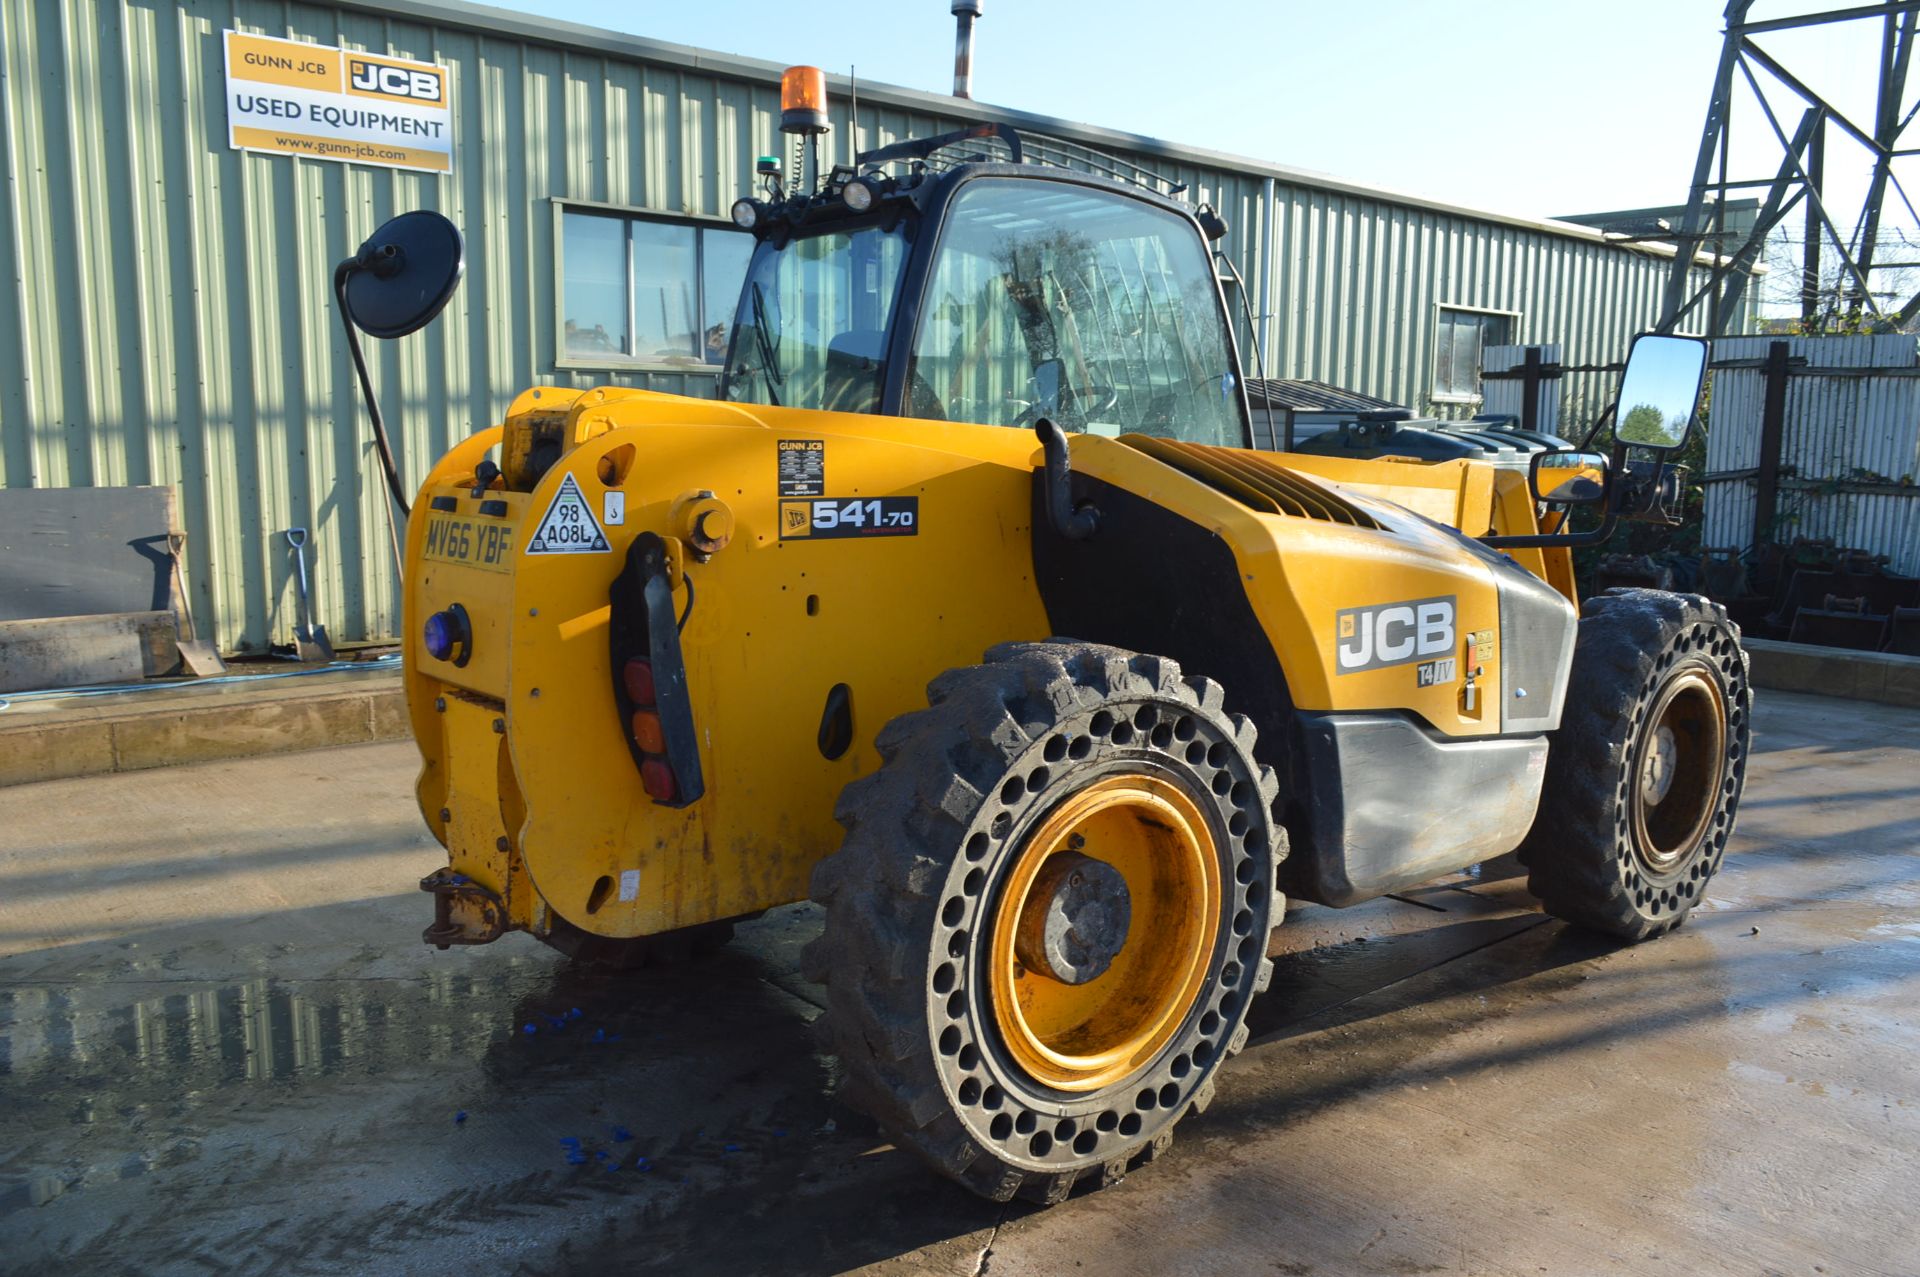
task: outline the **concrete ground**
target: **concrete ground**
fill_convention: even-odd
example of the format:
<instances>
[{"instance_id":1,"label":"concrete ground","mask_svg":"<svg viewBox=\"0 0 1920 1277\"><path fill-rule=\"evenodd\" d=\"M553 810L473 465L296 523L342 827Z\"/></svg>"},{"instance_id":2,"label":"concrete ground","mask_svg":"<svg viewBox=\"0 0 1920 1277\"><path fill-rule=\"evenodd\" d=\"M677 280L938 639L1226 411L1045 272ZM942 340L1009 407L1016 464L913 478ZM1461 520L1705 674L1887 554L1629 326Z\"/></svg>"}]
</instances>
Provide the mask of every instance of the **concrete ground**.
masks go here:
<instances>
[{"instance_id":1,"label":"concrete ground","mask_svg":"<svg viewBox=\"0 0 1920 1277\"><path fill-rule=\"evenodd\" d=\"M1478 1274L1912 1274L1920 1271L1920 711L1765 692L1738 842L1707 906L1678 934L1638 948L1616 948L1542 918L1501 867L1352 911L1297 910L1280 936L1279 978L1254 1011L1255 1045L1226 1067L1214 1109L1182 1125L1171 1155L1114 1187L1047 1210L982 1202L930 1175L830 1102L833 1068L811 1045L816 991L797 976L795 952L818 923L807 907L770 914L715 961L675 972L592 978L521 936L484 949L436 953L417 942L429 905L412 884L439 861L411 806L412 747L380 744L0 789L0 1272L681 1272Z\"/></svg>"}]
</instances>

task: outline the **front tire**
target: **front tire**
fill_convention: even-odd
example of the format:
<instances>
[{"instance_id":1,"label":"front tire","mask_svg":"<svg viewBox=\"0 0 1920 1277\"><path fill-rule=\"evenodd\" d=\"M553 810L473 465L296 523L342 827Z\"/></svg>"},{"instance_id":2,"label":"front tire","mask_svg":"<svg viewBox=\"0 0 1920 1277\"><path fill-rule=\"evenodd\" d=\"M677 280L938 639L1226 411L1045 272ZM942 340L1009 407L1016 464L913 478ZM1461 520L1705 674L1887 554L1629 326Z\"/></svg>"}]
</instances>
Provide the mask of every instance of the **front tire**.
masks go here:
<instances>
[{"instance_id":1,"label":"front tire","mask_svg":"<svg viewBox=\"0 0 1920 1277\"><path fill-rule=\"evenodd\" d=\"M1163 1153L1181 1116L1210 1103L1217 1068L1245 1043L1248 1002L1272 977L1265 945L1282 908L1274 884L1286 837L1273 814L1278 783L1253 757L1253 725L1224 711L1218 685L1183 675L1172 661L1089 644L1058 642L998 646L983 665L948 671L929 687L931 708L894 719L877 738L883 766L845 789L835 815L848 830L840 851L816 867L812 894L826 909L825 929L804 955L805 974L828 987L822 1030L843 1064L842 1097L937 1169L989 1198L1059 1202L1083 1175L1114 1183L1135 1160Z\"/></svg>"},{"instance_id":2,"label":"front tire","mask_svg":"<svg viewBox=\"0 0 1920 1277\"><path fill-rule=\"evenodd\" d=\"M1723 607L1702 597L1642 589L1615 589L1585 601L1561 726L1552 736L1538 817L1518 855L1529 873L1529 889L1553 916L1629 941L1649 939L1679 926L1701 899L1724 854L1741 796L1750 745L1752 696L1747 657Z\"/></svg>"}]
</instances>

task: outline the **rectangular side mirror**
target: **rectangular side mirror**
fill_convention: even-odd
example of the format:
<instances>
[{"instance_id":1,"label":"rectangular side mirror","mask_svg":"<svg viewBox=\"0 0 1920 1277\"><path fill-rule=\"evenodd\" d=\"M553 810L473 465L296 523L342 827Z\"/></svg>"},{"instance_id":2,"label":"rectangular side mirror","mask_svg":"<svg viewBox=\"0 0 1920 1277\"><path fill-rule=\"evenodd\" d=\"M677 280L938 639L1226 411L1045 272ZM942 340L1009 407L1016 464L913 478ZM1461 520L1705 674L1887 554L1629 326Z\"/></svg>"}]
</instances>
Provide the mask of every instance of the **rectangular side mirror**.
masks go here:
<instances>
[{"instance_id":1,"label":"rectangular side mirror","mask_svg":"<svg viewBox=\"0 0 1920 1277\"><path fill-rule=\"evenodd\" d=\"M1060 358L1051 358L1042 361L1033 367L1031 381L1031 395L1032 409L1037 416L1052 418L1060 414L1065 378L1065 364Z\"/></svg>"},{"instance_id":2,"label":"rectangular side mirror","mask_svg":"<svg viewBox=\"0 0 1920 1277\"><path fill-rule=\"evenodd\" d=\"M1561 505L1578 505L1595 504L1605 500L1608 492L1609 462L1605 454L1569 449L1536 452L1531 461L1530 484L1535 500Z\"/></svg>"},{"instance_id":3,"label":"rectangular side mirror","mask_svg":"<svg viewBox=\"0 0 1920 1277\"><path fill-rule=\"evenodd\" d=\"M1709 347L1704 339L1644 332L1634 339L1628 358L1615 411L1614 436L1621 443L1662 451L1673 451L1684 447L1704 381Z\"/></svg>"}]
</instances>

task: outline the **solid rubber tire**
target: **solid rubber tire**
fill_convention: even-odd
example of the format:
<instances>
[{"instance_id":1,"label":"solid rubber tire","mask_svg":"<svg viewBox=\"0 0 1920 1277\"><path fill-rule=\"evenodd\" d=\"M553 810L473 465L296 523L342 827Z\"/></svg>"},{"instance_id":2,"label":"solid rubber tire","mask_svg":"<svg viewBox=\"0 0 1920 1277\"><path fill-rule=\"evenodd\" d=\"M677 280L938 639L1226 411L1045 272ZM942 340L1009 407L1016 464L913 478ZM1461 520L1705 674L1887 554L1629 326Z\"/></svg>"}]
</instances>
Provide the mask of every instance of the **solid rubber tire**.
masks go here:
<instances>
[{"instance_id":1,"label":"solid rubber tire","mask_svg":"<svg viewBox=\"0 0 1920 1277\"><path fill-rule=\"evenodd\" d=\"M1246 1006L1271 978L1267 934L1284 913L1274 874L1287 846L1275 809L1278 781L1253 758L1254 728L1245 717L1225 713L1218 684L1183 674L1172 660L1091 644L1059 640L996 646L981 665L950 670L929 685L930 708L897 717L876 738L883 765L844 789L835 814L847 831L840 849L816 866L811 890L826 912L823 932L803 953L803 972L828 991L819 1031L841 1063L840 1098L939 1171L987 1198L1059 1202L1083 1176L1104 1187L1168 1148L1175 1123L1211 1102L1218 1067L1244 1045ZM1112 1087L1089 1093L1049 1092L1011 1067L987 1005L983 959L995 891L1023 836L1076 786L1132 767L1176 776L1198 792L1224 866L1221 915L1210 934L1206 982L1175 1035L1149 1062Z\"/></svg>"},{"instance_id":2,"label":"solid rubber tire","mask_svg":"<svg viewBox=\"0 0 1920 1277\"><path fill-rule=\"evenodd\" d=\"M1740 801L1750 746L1752 697L1748 658L1723 606L1700 596L1645 589L1615 589L1585 600L1561 725L1552 733L1539 813L1517 855L1529 872L1529 889L1552 916L1621 939L1640 942L1682 925L1722 861ZM1655 875L1634 851L1629 788L1636 782L1634 750L1644 719L1667 683L1687 669L1702 669L1719 684L1726 709L1726 766L1704 835L1667 871Z\"/></svg>"}]
</instances>

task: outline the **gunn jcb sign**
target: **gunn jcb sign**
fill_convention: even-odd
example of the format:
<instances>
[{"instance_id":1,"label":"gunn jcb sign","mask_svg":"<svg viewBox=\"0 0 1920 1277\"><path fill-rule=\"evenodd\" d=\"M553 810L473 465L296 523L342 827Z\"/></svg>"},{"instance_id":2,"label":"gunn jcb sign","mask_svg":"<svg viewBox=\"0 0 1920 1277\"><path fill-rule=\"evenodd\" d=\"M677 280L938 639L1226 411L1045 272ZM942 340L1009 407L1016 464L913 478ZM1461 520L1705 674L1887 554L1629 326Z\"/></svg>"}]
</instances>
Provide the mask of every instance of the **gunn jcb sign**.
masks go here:
<instances>
[{"instance_id":1,"label":"gunn jcb sign","mask_svg":"<svg viewBox=\"0 0 1920 1277\"><path fill-rule=\"evenodd\" d=\"M447 71L436 65L228 30L225 34L229 145L239 149L444 173L452 168L452 130Z\"/></svg>"}]
</instances>

